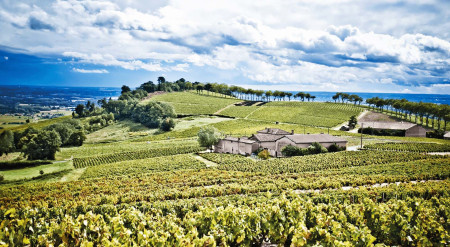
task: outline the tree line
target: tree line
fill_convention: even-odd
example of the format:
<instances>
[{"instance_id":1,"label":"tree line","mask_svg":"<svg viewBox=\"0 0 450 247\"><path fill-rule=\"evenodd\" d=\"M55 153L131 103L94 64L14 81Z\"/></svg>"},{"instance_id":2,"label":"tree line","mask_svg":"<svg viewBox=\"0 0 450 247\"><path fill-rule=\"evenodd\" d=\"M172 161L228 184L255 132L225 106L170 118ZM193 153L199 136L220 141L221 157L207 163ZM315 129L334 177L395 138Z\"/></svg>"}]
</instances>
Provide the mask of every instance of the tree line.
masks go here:
<instances>
[{"instance_id":1,"label":"tree line","mask_svg":"<svg viewBox=\"0 0 450 247\"><path fill-rule=\"evenodd\" d=\"M377 109L382 112L385 110L390 110L394 112L396 117L407 120L411 121L414 114L414 122L419 123L423 125L425 123L428 127L431 119L431 123L433 130L436 126L438 130L446 130L447 122L450 121L450 106L446 104L438 104L422 102L412 102L405 99L382 99L378 97L374 97L366 100L367 104L374 109ZM441 123L442 119L445 125L441 126Z\"/></svg>"}]
</instances>

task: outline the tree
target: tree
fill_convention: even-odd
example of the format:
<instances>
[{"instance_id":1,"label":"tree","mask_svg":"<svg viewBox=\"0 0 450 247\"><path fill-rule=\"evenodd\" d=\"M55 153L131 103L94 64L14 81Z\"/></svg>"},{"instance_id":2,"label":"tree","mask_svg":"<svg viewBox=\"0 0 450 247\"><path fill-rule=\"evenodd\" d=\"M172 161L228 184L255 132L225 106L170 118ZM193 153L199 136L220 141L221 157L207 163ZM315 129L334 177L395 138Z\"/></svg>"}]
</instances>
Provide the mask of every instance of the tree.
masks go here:
<instances>
[{"instance_id":1,"label":"tree","mask_svg":"<svg viewBox=\"0 0 450 247\"><path fill-rule=\"evenodd\" d=\"M160 91L161 91L161 85L165 83L166 81L164 77L160 76L159 78L158 76L157 82L158 80L158 85L157 90Z\"/></svg>"},{"instance_id":2,"label":"tree","mask_svg":"<svg viewBox=\"0 0 450 247\"><path fill-rule=\"evenodd\" d=\"M270 101L270 97L273 95L272 91L268 90L270 91L266 91L265 94L267 100Z\"/></svg>"},{"instance_id":3,"label":"tree","mask_svg":"<svg viewBox=\"0 0 450 247\"><path fill-rule=\"evenodd\" d=\"M283 156L289 157L294 156L302 156L304 153L301 148L292 145L288 145L284 147L281 152L282 152Z\"/></svg>"},{"instance_id":4,"label":"tree","mask_svg":"<svg viewBox=\"0 0 450 247\"><path fill-rule=\"evenodd\" d=\"M208 127L202 127L199 131L197 135L198 135L198 141L200 146L208 148L212 148L213 145L217 144L219 140L221 137L221 133L215 128L211 126L206 126Z\"/></svg>"},{"instance_id":5,"label":"tree","mask_svg":"<svg viewBox=\"0 0 450 247\"><path fill-rule=\"evenodd\" d=\"M121 88L121 94L128 93L126 92L131 92L131 91L130 87L129 87L125 85L124 84Z\"/></svg>"},{"instance_id":6,"label":"tree","mask_svg":"<svg viewBox=\"0 0 450 247\"><path fill-rule=\"evenodd\" d=\"M155 91L156 91L157 87L153 82L154 81L150 81L146 82L140 85L139 89L145 90L146 92L151 93Z\"/></svg>"},{"instance_id":7,"label":"tree","mask_svg":"<svg viewBox=\"0 0 450 247\"><path fill-rule=\"evenodd\" d=\"M9 155L7 154L15 150L14 140L14 133L10 130L6 130L0 134L0 156L2 156L4 154Z\"/></svg>"},{"instance_id":8,"label":"tree","mask_svg":"<svg viewBox=\"0 0 450 247\"><path fill-rule=\"evenodd\" d=\"M66 144L68 146L82 146L84 141L88 138L86 136L84 132L84 131L81 130L73 133L72 133L68 140Z\"/></svg>"},{"instance_id":9,"label":"tree","mask_svg":"<svg viewBox=\"0 0 450 247\"><path fill-rule=\"evenodd\" d=\"M161 122L160 129L164 131L169 131L175 127L175 121L171 118L167 118L165 119Z\"/></svg>"},{"instance_id":10,"label":"tree","mask_svg":"<svg viewBox=\"0 0 450 247\"><path fill-rule=\"evenodd\" d=\"M173 107L166 103L159 102L155 102L151 101L145 105L135 105L131 110L131 115L134 121L138 122L150 128L159 128L163 120L167 118L172 118L176 117L175 111L174 111Z\"/></svg>"},{"instance_id":11,"label":"tree","mask_svg":"<svg viewBox=\"0 0 450 247\"><path fill-rule=\"evenodd\" d=\"M79 117L83 117L84 115L84 108L85 108L83 104L78 104L75 109L75 111Z\"/></svg>"},{"instance_id":12,"label":"tree","mask_svg":"<svg viewBox=\"0 0 450 247\"><path fill-rule=\"evenodd\" d=\"M307 149L307 154L314 154L325 153L329 151L319 143L317 142L315 142L311 144Z\"/></svg>"},{"instance_id":13,"label":"tree","mask_svg":"<svg viewBox=\"0 0 450 247\"><path fill-rule=\"evenodd\" d=\"M350 117L348 124L350 129L354 129L355 128L357 123L358 123L357 121L357 117L354 115Z\"/></svg>"},{"instance_id":14,"label":"tree","mask_svg":"<svg viewBox=\"0 0 450 247\"><path fill-rule=\"evenodd\" d=\"M262 150L262 151L258 153L258 157L261 159L266 160L270 157L270 154L268 150L266 149Z\"/></svg>"},{"instance_id":15,"label":"tree","mask_svg":"<svg viewBox=\"0 0 450 247\"><path fill-rule=\"evenodd\" d=\"M316 97L317 96L311 96L310 99L311 97L312 101L314 101Z\"/></svg>"},{"instance_id":16,"label":"tree","mask_svg":"<svg viewBox=\"0 0 450 247\"><path fill-rule=\"evenodd\" d=\"M61 140L59 135L55 130L49 131L44 130L35 135L26 146L22 152L27 156L29 160L44 159L55 160L55 155L61 145Z\"/></svg>"}]
</instances>

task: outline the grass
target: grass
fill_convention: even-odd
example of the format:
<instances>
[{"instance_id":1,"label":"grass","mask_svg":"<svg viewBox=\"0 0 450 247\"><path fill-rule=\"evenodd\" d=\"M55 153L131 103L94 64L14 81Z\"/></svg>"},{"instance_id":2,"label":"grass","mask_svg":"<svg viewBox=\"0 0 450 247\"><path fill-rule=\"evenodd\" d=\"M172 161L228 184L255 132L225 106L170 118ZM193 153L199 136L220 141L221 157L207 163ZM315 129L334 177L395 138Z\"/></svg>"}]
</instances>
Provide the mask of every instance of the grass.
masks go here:
<instances>
[{"instance_id":1,"label":"grass","mask_svg":"<svg viewBox=\"0 0 450 247\"><path fill-rule=\"evenodd\" d=\"M19 132L23 131L29 127L32 127L36 129L41 129L47 126L72 118L72 116L65 116L63 117L55 118L41 121L34 123L25 124L9 128L8 129L12 131L19 131ZM0 128L0 133L3 132L2 128L1 130Z\"/></svg>"},{"instance_id":2,"label":"grass","mask_svg":"<svg viewBox=\"0 0 450 247\"><path fill-rule=\"evenodd\" d=\"M214 113L227 106L234 103L240 102L241 101L234 98L219 96L219 94L214 94L209 95L205 94L199 94L192 92L176 92L172 93L168 93L159 95L153 97L148 100L143 101L142 104L149 101L157 101L164 102L168 103L173 106L177 114L190 115L215 114Z\"/></svg>"},{"instance_id":3,"label":"grass","mask_svg":"<svg viewBox=\"0 0 450 247\"><path fill-rule=\"evenodd\" d=\"M187 145L198 145L197 140L189 140L180 139L176 140L166 140L147 142L148 141L132 142L124 142L106 143L86 144L80 147L75 147L61 148L61 152L57 152L56 156L57 160L62 160L72 158L79 158L99 155L119 153L126 152L132 152L151 149L157 148L170 147L182 146Z\"/></svg>"},{"instance_id":4,"label":"grass","mask_svg":"<svg viewBox=\"0 0 450 247\"><path fill-rule=\"evenodd\" d=\"M233 119L220 117L210 116L212 117L189 117L183 118L177 121L177 123L174 129L174 131L179 131L189 129L195 127L199 127L212 124L223 122L224 122L224 124Z\"/></svg>"},{"instance_id":5,"label":"grass","mask_svg":"<svg viewBox=\"0 0 450 247\"><path fill-rule=\"evenodd\" d=\"M130 120L121 120L112 125L106 127L94 132L87 135L87 139L84 143L91 143L89 144L98 143L104 143L122 141L137 137L146 136L153 133L157 131L157 129L150 129L140 123L136 123Z\"/></svg>"},{"instance_id":6,"label":"grass","mask_svg":"<svg viewBox=\"0 0 450 247\"><path fill-rule=\"evenodd\" d=\"M23 116L14 116L4 115L0 115L0 127L4 129L10 129L15 127L19 127L26 123L26 119L30 118L29 117Z\"/></svg>"},{"instance_id":7,"label":"grass","mask_svg":"<svg viewBox=\"0 0 450 247\"><path fill-rule=\"evenodd\" d=\"M227 116L240 118L244 118L248 116L253 112L260 108L261 107L255 106L232 106L219 113L222 115Z\"/></svg>"},{"instance_id":8,"label":"grass","mask_svg":"<svg viewBox=\"0 0 450 247\"><path fill-rule=\"evenodd\" d=\"M44 170L44 174L49 174L59 172L66 170L73 169L73 166L71 161L63 161L61 162L55 162L52 164L44 165L33 167L3 171L0 171L0 174L4 176L5 181L23 180L30 179L34 177L40 176L40 170Z\"/></svg>"}]
</instances>

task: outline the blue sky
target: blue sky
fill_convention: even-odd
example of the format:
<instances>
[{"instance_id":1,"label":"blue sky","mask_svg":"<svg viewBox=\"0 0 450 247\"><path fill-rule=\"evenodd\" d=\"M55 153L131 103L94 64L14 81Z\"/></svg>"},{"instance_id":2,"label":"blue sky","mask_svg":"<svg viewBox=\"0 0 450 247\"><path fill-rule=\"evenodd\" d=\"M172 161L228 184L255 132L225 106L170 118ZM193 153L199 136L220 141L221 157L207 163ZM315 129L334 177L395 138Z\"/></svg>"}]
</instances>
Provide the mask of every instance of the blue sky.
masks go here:
<instances>
[{"instance_id":1,"label":"blue sky","mask_svg":"<svg viewBox=\"0 0 450 247\"><path fill-rule=\"evenodd\" d=\"M196 1L187 0L155 1L121 0L101 1L81 0L33 1L1 0L0 8L0 85L120 86L124 84L135 86L149 80L155 81L158 76L164 76L171 81L182 77L191 81L220 82L258 89L274 89L298 91L336 91L450 94L450 0L421 0L411 1L389 0L367 1L354 0L290 1Z\"/></svg>"}]
</instances>

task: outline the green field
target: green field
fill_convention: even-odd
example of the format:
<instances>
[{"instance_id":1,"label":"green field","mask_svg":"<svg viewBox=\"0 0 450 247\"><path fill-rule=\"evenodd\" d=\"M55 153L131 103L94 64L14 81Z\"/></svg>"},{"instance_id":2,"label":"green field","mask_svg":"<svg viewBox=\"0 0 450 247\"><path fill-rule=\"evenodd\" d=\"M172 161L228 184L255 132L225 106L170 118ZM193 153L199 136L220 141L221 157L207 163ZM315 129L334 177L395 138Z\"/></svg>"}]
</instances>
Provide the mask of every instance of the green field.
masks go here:
<instances>
[{"instance_id":1,"label":"green field","mask_svg":"<svg viewBox=\"0 0 450 247\"><path fill-rule=\"evenodd\" d=\"M448 156L426 154L430 152L449 152L450 140L407 137L387 137L363 135L365 147L371 150L349 151L263 160L250 156L210 153L198 145L197 136L200 127L213 126L224 134L236 136L249 136L265 128L279 128L297 133L328 133L341 136L349 141L348 146L360 145L360 134L338 131L330 128L347 121L351 115L358 115L363 108L351 105L309 102L273 102L258 106L234 106L238 100L216 94L185 92L158 95L151 99L164 101L174 106L178 114L195 115L176 119L175 130L163 132L126 120L120 120L109 126L88 134L86 142L81 147L63 147L57 154L57 161L51 164L12 170L0 171L4 181L0 182L0 246L335 246L447 246L450 242L450 191L450 160ZM40 128L66 118L60 118L29 125ZM2 161L20 159L20 152L1 157ZM210 116L219 111L218 115L228 116L233 118Z\"/></svg>"},{"instance_id":2,"label":"green field","mask_svg":"<svg viewBox=\"0 0 450 247\"><path fill-rule=\"evenodd\" d=\"M216 112L227 106L241 101L234 98L219 96L218 94L212 95L199 94L192 92L177 92L173 93L168 93L155 96L149 100L155 101L159 101L168 103L173 106L177 114L190 115L213 114ZM145 101L141 103L145 105Z\"/></svg>"}]
</instances>

